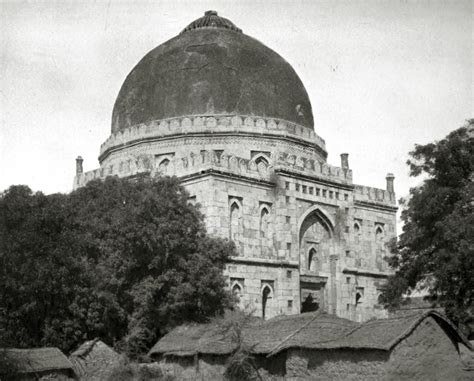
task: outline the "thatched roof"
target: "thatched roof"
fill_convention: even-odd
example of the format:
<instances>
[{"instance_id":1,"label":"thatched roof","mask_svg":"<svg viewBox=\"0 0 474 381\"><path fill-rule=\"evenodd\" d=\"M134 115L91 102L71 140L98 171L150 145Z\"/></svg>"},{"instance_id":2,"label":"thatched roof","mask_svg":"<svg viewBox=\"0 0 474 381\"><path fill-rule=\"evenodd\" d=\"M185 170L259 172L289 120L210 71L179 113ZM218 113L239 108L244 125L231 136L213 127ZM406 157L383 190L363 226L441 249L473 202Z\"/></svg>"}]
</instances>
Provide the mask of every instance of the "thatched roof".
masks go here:
<instances>
[{"instance_id":1,"label":"thatched roof","mask_svg":"<svg viewBox=\"0 0 474 381\"><path fill-rule=\"evenodd\" d=\"M13 364L16 372L23 373L43 372L57 370L68 370L73 371L72 365L66 356L57 348L45 348L23 349L12 349L9 348L5 349L0 349L8 363Z\"/></svg>"},{"instance_id":2,"label":"thatched roof","mask_svg":"<svg viewBox=\"0 0 474 381\"><path fill-rule=\"evenodd\" d=\"M112 355L119 356L119 354L106 344L97 338L92 340L86 341L78 347L75 351L70 354L70 358L78 357L83 358L87 357L94 349L99 348L102 350L106 350Z\"/></svg>"},{"instance_id":3,"label":"thatched roof","mask_svg":"<svg viewBox=\"0 0 474 381\"><path fill-rule=\"evenodd\" d=\"M456 341L462 342L472 350L471 345L457 329L442 315L435 311L422 312L386 319L371 320L364 323L359 323L322 313L307 313L296 315L278 317L256 324L249 325L243 329L243 340L253 353L271 356L289 348L326 349L355 348L359 349L390 350L413 331L423 320L430 316L434 318L442 327L447 334ZM163 337L150 351L150 355L165 355L190 356L196 354L211 354L222 355L232 353L236 346L230 335L221 329L218 324L208 324L204 325L196 325L180 326Z\"/></svg>"}]
</instances>

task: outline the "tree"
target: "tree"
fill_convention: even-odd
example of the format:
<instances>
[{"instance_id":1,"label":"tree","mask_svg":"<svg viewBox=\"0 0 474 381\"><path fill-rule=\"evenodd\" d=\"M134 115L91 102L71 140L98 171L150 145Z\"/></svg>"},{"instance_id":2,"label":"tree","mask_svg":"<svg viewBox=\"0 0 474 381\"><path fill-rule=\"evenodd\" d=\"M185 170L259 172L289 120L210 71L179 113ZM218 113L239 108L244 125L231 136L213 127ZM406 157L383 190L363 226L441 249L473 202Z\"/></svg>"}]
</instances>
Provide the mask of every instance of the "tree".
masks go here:
<instances>
[{"instance_id":1,"label":"tree","mask_svg":"<svg viewBox=\"0 0 474 381\"><path fill-rule=\"evenodd\" d=\"M46 196L39 192L34 194L25 186L12 186L0 197L0 261L1 265L0 284L0 342L2 346L28 347L49 345L58 346L66 350L82 339L84 331L92 335L102 333L103 326L99 318L100 307L97 303L96 296L91 291L91 281L86 263L79 260L75 253L76 239L68 227L66 211L67 196L63 195Z\"/></svg>"},{"instance_id":2,"label":"tree","mask_svg":"<svg viewBox=\"0 0 474 381\"><path fill-rule=\"evenodd\" d=\"M474 313L474 196L474 120L470 120L466 126L451 132L444 140L424 145L416 145L408 162L411 176L426 176L421 186L410 189L409 200L401 200L402 209L401 218L404 223L403 230L398 241L392 245L392 255L388 262L397 271L389 280L387 287L382 296L384 302L392 306L398 305L404 294L408 294L417 287L426 289L431 297L438 303L455 322L461 323Z\"/></svg>"},{"instance_id":3,"label":"tree","mask_svg":"<svg viewBox=\"0 0 474 381\"><path fill-rule=\"evenodd\" d=\"M34 194L26 187L12 187L3 194L0 200L0 212L4 217L0 225L0 238L5 238L6 243L0 253L5 269L0 279L0 312L8 327L6 337L22 346L55 345L67 351L86 338L100 337L106 342L118 344L133 357L142 354L167 330L186 321L202 322L232 306L233 300L226 287L222 269L229 256L234 254L233 243L210 237L206 234L202 215L197 208L188 203L188 194L175 178L148 179L150 178L127 179L109 178L104 181L93 181L69 195L52 195Z\"/></svg>"}]
</instances>

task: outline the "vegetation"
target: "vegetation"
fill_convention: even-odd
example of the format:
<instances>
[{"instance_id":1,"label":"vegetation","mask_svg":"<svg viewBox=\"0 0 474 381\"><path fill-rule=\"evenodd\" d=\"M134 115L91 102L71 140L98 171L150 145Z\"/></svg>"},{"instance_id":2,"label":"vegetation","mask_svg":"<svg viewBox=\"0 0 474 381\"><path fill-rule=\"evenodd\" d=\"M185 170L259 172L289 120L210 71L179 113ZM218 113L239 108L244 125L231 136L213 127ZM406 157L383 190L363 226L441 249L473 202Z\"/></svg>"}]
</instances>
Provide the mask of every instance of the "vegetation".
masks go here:
<instances>
[{"instance_id":1,"label":"vegetation","mask_svg":"<svg viewBox=\"0 0 474 381\"><path fill-rule=\"evenodd\" d=\"M0 320L0 342L17 347L55 346L67 352L86 339L98 337L125 350L132 358L144 353L162 335L171 328L186 321L202 322L232 306L232 298L226 290L222 269L229 255L233 255L233 243L207 236L202 215L197 208L188 203L188 194L174 178L162 178L154 180L139 178L133 181L109 177L104 181L92 181L87 186L67 195L34 193L26 186L12 186L0 195Z\"/></svg>"},{"instance_id":2,"label":"vegetation","mask_svg":"<svg viewBox=\"0 0 474 381\"><path fill-rule=\"evenodd\" d=\"M214 323L219 327L224 337L229 337L235 348L227 361L224 375L227 380L232 381L242 381L261 380L262 378L260 374L252 352L254 346L250 345L245 342L243 333L244 329L257 319L253 315L254 311L247 307L243 310L238 309L234 311L229 310L224 312L224 316L214 319Z\"/></svg>"},{"instance_id":3,"label":"vegetation","mask_svg":"<svg viewBox=\"0 0 474 381\"><path fill-rule=\"evenodd\" d=\"M393 255L389 260L390 264L396 271L383 295L383 300L391 306L398 305L403 295L418 287L426 289L431 297L444 308L449 317L459 323L465 322L469 315L474 316L474 152L474 120L470 120L466 126L452 132L443 140L425 145L416 145L408 162L411 176L425 175L422 185L411 189L409 199L401 201L402 209L401 219L404 223L403 230L398 241L391 246Z\"/></svg>"}]
</instances>

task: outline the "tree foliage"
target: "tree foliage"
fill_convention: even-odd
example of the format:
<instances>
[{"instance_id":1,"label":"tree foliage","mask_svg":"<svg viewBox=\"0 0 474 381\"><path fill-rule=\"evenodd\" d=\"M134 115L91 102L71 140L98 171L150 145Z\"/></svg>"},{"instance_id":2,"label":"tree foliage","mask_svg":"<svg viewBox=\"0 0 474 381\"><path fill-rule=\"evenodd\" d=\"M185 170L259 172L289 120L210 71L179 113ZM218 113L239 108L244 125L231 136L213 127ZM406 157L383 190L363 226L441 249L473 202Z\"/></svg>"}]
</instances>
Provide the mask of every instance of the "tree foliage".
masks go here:
<instances>
[{"instance_id":1,"label":"tree foliage","mask_svg":"<svg viewBox=\"0 0 474 381\"><path fill-rule=\"evenodd\" d=\"M392 257L388 260L396 272L389 282L383 296L384 301L393 306L399 305L403 295L417 288L424 288L434 300L445 309L448 315L457 322L463 322L473 312L474 302L474 167L474 119L465 126L452 132L444 140L424 145L416 145L408 162L411 176L425 175L423 183L419 186L411 189L408 200L401 200L402 209L401 218L404 224L402 234L392 248Z\"/></svg>"},{"instance_id":2,"label":"tree foliage","mask_svg":"<svg viewBox=\"0 0 474 381\"><path fill-rule=\"evenodd\" d=\"M133 357L145 352L166 330L187 320L201 322L231 306L232 299L226 289L222 269L229 255L233 254L234 246L227 241L211 238L206 234L202 215L197 208L188 203L189 196L176 179L164 178L153 180L142 178L132 181L109 177L104 181L94 181L70 194L45 196L41 193L33 193L26 186L12 186L0 197L0 238L2 242L0 253L1 272L0 279L0 325L4 327L0 337L4 343L20 347L52 345L68 351L87 338L100 337L107 342L121 346Z\"/></svg>"}]
</instances>

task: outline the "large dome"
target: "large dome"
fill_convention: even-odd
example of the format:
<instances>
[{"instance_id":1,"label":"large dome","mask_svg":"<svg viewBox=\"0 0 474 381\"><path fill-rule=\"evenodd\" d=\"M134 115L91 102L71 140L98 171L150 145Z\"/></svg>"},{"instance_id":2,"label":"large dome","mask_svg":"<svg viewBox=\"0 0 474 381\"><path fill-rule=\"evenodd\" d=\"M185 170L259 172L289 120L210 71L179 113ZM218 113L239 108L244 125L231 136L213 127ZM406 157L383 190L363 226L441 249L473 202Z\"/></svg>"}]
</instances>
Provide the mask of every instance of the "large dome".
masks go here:
<instances>
[{"instance_id":1,"label":"large dome","mask_svg":"<svg viewBox=\"0 0 474 381\"><path fill-rule=\"evenodd\" d=\"M242 33L240 29L228 20L218 16L216 12L210 11L184 29L182 33L149 52L135 67L127 77L115 102L112 119L112 132L116 132L137 124L156 120L189 115L208 115L231 114L268 117L286 120L313 129L313 118L310 101L303 85L295 71L281 56L258 41Z\"/></svg>"}]
</instances>

